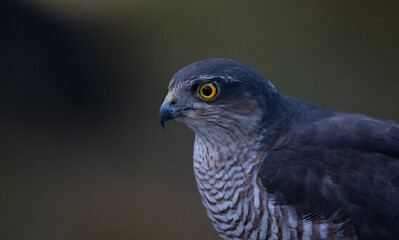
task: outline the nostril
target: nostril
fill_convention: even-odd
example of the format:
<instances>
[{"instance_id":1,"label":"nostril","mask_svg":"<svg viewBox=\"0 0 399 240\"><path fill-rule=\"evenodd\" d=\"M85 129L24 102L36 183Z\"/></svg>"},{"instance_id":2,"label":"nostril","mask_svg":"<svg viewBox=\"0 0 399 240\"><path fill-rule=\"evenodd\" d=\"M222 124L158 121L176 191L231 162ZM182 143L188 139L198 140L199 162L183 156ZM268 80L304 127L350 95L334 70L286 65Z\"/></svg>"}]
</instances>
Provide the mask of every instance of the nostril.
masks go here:
<instances>
[{"instance_id":1,"label":"nostril","mask_svg":"<svg viewBox=\"0 0 399 240\"><path fill-rule=\"evenodd\" d=\"M170 103L169 104L169 105L173 105L177 103L177 100L176 99L172 99Z\"/></svg>"}]
</instances>

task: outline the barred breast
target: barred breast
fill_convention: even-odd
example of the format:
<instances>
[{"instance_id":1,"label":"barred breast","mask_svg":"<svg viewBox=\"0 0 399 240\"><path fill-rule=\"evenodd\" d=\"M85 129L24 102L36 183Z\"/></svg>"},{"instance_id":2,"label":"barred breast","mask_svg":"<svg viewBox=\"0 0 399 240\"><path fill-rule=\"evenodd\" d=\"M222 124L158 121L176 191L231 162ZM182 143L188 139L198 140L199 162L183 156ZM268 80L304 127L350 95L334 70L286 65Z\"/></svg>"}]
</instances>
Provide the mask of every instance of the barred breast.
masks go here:
<instances>
[{"instance_id":1,"label":"barred breast","mask_svg":"<svg viewBox=\"0 0 399 240\"><path fill-rule=\"evenodd\" d=\"M247 148L238 154L231 150L229 144L221 145L204 138L196 136L194 151L194 171L198 188L208 215L221 238L226 239L305 239L356 239L355 234L348 234L342 224L333 224L327 220L314 220L298 215L293 206L279 206L272 194L268 194L257 175L260 160L265 156L254 148Z\"/></svg>"}]
</instances>

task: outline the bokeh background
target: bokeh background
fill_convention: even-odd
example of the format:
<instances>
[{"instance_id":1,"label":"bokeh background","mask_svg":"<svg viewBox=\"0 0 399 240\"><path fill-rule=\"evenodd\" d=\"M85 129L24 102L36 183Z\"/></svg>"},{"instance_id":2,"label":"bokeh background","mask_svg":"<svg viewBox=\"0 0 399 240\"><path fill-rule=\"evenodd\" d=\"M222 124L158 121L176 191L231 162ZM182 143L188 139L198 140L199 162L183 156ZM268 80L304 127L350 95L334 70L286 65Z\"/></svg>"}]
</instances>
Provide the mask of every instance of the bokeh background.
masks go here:
<instances>
[{"instance_id":1,"label":"bokeh background","mask_svg":"<svg viewBox=\"0 0 399 240\"><path fill-rule=\"evenodd\" d=\"M171 76L182 67L192 62L211 57L225 57L239 60L253 67L273 82L279 91L344 111L358 112L399 121L399 3L392 1L232 1L90 0L31 0L9 1L2 0L0 7L0 238L9 240L30 239L97 239L218 239L204 211L196 187L192 169L192 155L193 133L185 126L171 122L164 131L158 123L158 112Z\"/></svg>"}]
</instances>

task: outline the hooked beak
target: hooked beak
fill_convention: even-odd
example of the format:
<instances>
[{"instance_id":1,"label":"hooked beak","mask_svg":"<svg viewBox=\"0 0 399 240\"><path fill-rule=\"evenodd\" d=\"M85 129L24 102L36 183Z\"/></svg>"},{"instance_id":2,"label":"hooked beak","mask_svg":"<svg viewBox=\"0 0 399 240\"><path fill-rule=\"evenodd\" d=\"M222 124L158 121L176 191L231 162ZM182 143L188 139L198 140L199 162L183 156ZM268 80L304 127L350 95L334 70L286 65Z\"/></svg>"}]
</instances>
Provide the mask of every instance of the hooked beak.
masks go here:
<instances>
[{"instance_id":1,"label":"hooked beak","mask_svg":"<svg viewBox=\"0 0 399 240\"><path fill-rule=\"evenodd\" d=\"M160 115L159 113L160 119L160 123L163 128L165 128L164 125L165 122L176 118L182 115L182 111L183 110L177 107L173 104L172 105L168 104L165 100L162 105L160 109Z\"/></svg>"}]
</instances>

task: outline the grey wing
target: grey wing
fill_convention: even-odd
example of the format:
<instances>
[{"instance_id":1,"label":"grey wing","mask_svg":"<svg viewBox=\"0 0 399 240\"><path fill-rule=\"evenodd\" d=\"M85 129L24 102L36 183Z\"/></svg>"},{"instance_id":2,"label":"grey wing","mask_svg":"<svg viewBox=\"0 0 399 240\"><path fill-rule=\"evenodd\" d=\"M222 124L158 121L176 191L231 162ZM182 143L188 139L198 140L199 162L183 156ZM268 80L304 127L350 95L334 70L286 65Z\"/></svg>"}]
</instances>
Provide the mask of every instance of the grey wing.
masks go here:
<instances>
[{"instance_id":1,"label":"grey wing","mask_svg":"<svg viewBox=\"0 0 399 240\"><path fill-rule=\"evenodd\" d=\"M300 214L304 215L316 212L326 218L338 211L342 212L341 216L342 220L349 219L361 238L374 239L399 239L399 126L393 122L385 121L354 114L344 114L312 123L311 123L292 131L281 139L270 152L265 159L259 172L259 176L268 192L273 193L280 203L294 206Z\"/></svg>"}]
</instances>

